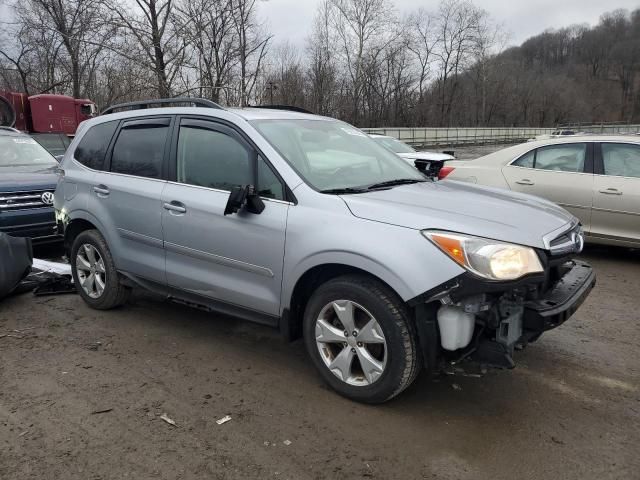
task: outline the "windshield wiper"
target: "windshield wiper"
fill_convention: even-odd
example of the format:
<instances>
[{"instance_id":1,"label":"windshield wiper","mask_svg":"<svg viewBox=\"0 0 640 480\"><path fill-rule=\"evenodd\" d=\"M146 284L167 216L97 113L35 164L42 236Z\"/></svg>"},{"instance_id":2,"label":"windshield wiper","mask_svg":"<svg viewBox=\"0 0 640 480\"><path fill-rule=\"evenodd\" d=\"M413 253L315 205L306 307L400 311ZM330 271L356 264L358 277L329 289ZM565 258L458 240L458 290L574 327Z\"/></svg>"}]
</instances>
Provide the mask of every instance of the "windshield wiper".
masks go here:
<instances>
[{"instance_id":1,"label":"windshield wiper","mask_svg":"<svg viewBox=\"0 0 640 480\"><path fill-rule=\"evenodd\" d=\"M367 191L366 189L350 187L346 187L344 188L335 188L331 189L321 190L320 193L331 194L353 194L364 193Z\"/></svg>"},{"instance_id":2,"label":"windshield wiper","mask_svg":"<svg viewBox=\"0 0 640 480\"><path fill-rule=\"evenodd\" d=\"M392 180L373 184L367 187L367 190L370 190L382 188L403 185L418 183L422 183L427 180L413 179L396 179Z\"/></svg>"}]
</instances>

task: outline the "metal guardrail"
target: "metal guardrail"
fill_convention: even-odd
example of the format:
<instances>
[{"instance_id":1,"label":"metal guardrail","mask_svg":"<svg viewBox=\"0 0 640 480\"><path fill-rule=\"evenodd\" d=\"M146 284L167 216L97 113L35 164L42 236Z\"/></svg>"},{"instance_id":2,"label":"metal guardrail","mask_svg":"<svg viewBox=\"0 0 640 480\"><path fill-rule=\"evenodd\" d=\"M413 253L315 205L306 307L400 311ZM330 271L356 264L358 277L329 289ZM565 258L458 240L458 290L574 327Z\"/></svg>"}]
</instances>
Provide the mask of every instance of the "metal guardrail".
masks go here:
<instances>
[{"instance_id":1,"label":"metal guardrail","mask_svg":"<svg viewBox=\"0 0 640 480\"><path fill-rule=\"evenodd\" d=\"M446 146L477 145L493 143L513 143L525 141L540 135L549 135L558 128L540 128L518 127L490 128L405 128L389 127L387 128L362 128L366 133L390 136L414 146ZM581 125L579 132L598 134L615 134L636 133L640 132L640 125L610 125L600 124L598 125Z\"/></svg>"}]
</instances>

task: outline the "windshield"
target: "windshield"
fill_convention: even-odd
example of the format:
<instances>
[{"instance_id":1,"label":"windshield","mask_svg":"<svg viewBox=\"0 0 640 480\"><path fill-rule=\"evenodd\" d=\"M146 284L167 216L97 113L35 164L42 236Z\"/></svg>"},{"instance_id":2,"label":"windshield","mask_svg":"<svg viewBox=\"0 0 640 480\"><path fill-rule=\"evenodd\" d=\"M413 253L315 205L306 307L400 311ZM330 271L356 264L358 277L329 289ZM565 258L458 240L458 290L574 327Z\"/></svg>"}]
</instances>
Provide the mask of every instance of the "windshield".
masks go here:
<instances>
[{"instance_id":1,"label":"windshield","mask_svg":"<svg viewBox=\"0 0 640 480\"><path fill-rule=\"evenodd\" d=\"M393 153L379 145L364 133L345 123L335 120L297 120L257 120L250 122L303 178L306 182L318 190L360 189L375 184L397 180L407 180L424 181L425 177L417 170Z\"/></svg>"},{"instance_id":2,"label":"windshield","mask_svg":"<svg viewBox=\"0 0 640 480\"><path fill-rule=\"evenodd\" d=\"M33 139L25 136L0 136L0 168L6 169L9 168L34 167L42 169L57 166L58 164L54 157L44 148Z\"/></svg>"},{"instance_id":3,"label":"windshield","mask_svg":"<svg viewBox=\"0 0 640 480\"><path fill-rule=\"evenodd\" d=\"M399 154L415 153L416 152L413 148L406 144L394 138L388 137L371 137L377 142L393 152Z\"/></svg>"}]
</instances>

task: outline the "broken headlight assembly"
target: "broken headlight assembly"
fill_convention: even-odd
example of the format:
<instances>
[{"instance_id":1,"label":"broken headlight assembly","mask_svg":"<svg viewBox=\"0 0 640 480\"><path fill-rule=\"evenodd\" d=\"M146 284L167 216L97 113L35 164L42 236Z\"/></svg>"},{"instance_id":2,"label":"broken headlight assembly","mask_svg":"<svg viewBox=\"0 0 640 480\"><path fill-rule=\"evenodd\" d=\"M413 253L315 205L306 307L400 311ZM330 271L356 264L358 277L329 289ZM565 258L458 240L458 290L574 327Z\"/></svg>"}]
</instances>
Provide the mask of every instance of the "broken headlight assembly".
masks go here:
<instances>
[{"instance_id":1,"label":"broken headlight assembly","mask_svg":"<svg viewBox=\"0 0 640 480\"><path fill-rule=\"evenodd\" d=\"M542 273L544 269L534 249L530 247L456 233L426 230L421 232L423 235L457 263L476 275L490 280L499 281L515 280L532 273Z\"/></svg>"}]
</instances>

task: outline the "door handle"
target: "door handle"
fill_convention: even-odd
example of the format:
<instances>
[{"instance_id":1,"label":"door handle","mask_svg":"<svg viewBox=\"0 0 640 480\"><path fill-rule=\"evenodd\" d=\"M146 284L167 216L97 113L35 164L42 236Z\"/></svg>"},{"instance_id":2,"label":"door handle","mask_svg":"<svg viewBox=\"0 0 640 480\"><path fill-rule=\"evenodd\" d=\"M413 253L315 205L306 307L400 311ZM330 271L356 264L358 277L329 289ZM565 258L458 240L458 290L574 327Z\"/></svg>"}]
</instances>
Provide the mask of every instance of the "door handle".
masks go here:
<instances>
[{"instance_id":1,"label":"door handle","mask_svg":"<svg viewBox=\"0 0 640 480\"><path fill-rule=\"evenodd\" d=\"M174 201L172 202L163 204L164 209L177 214L182 214L186 213L187 209L186 208L183 204L179 202Z\"/></svg>"},{"instance_id":2,"label":"door handle","mask_svg":"<svg viewBox=\"0 0 640 480\"><path fill-rule=\"evenodd\" d=\"M608 188L604 190L599 190L600 193L610 195L621 195L624 193L623 192L617 189L613 188Z\"/></svg>"},{"instance_id":3,"label":"door handle","mask_svg":"<svg viewBox=\"0 0 640 480\"><path fill-rule=\"evenodd\" d=\"M102 185L94 186L93 188L94 192L99 196L104 197L108 196L110 192L109 188L107 186L100 184Z\"/></svg>"},{"instance_id":4,"label":"door handle","mask_svg":"<svg viewBox=\"0 0 640 480\"><path fill-rule=\"evenodd\" d=\"M533 182L528 179L524 179L514 182L520 185L522 185L533 186L534 184L534 182Z\"/></svg>"}]
</instances>

